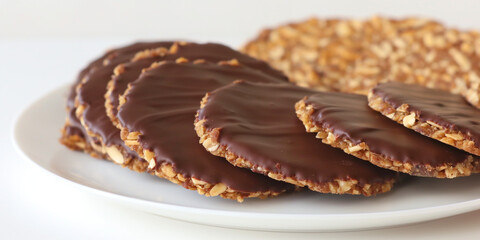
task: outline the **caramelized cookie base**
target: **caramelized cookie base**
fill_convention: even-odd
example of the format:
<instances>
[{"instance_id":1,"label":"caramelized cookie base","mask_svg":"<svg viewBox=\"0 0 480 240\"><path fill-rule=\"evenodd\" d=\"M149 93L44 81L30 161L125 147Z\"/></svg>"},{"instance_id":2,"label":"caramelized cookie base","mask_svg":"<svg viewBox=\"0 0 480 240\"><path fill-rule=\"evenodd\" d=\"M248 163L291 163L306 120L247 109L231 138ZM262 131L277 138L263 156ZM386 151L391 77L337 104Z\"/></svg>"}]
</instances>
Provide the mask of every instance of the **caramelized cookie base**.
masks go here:
<instances>
[{"instance_id":1,"label":"caramelized cookie base","mask_svg":"<svg viewBox=\"0 0 480 240\"><path fill-rule=\"evenodd\" d=\"M441 178L451 178L470 175L475 167L478 163L470 155L462 162L453 165L445 164L437 166L433 166L428 164L417 164L408 162L404 162L389 158L377 153L371 151L369 146L364 141L357 144L354 143L346 137L336 136L331 129L325 128L321 126L317 126L313 120L312 114L314 110L312 105L307 105L303 99L295 105L296 112L298 117L302 122L308 132L317 133L316 137L322 140L322 142L341 149L345 152L361 159L366 160L380 167L417 176L421 176Z\"/></svg>"},{"instance_id":2,"label":"caramelized cookie base","mask_svg":"<svg viewBox=\"0 0 480 240\"><path fill-rule=\"evenodd\" d=\"M304 132L303 128L296 118L293 109L296 97L304 94L313 93L291 85L263 85L238 81L206 95L203 99L195 121L195 129L201 143L205 149L214 155L222 157L235 166L249 169L254 172L266 175L276 180L284 181L302 187L307 187L316 192L339 194L349 194L369 196L390 191L395 181L394 173L363 162L334 149L317 142L312 135ZM237 96L247 95L249 100L241 101ZM250 105L249 101L259 101L258 105ZM286 97L287 91L292 91L291 96ZM237 134L243 140L236 140ZM289 108L292 114L287 114ZM283 96L277 98L273 96Z\"/></svg>"}]
</instances>

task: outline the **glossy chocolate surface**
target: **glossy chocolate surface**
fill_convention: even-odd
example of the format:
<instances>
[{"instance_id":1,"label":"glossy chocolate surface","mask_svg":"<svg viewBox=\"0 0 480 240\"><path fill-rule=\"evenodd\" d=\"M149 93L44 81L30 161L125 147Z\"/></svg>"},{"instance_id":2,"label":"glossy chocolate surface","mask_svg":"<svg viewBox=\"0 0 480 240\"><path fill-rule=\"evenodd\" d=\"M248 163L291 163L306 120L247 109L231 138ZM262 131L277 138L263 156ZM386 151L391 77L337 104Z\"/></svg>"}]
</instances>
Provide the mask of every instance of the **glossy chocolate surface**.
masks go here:
<instances>
[{"instance_id":1,"label":"glossy chocolate surface","mask_svg":"<svg viewBox=\"0 0 480 240\"><path fill-rule=\"evenodd\" d=\"M439 90L415 85L410 85L393 82L389 82L378 85L372 89L373 93L395 108L397 108L403 104L409 104L409 110L415 112L421 121L431 121L445 128L464 133L467 139L474 141L475 146L480 147L480 110L469 104L462 96Z\"/></svg>"},{"instance_id":2,"label":"glossy chocolate surface","mask_svg":"<svg viewBox=\"0 0 480 240\"><path fill-rule=\"evenodd\" d=\"M99 68L103 68L105 63L109 63L113 59L119 56L127 55L132 56L137 52L144 49L152 44L158 44L156 43L139 42L133 44L118 48L113 49L108 51L100 57L96 59L90 63L85 68L81 70L72 86L70 91L67 97L67 106L70 124L65 128L66 132L66 135L77 135L89 139L84 129L79 120L75 114L76 109L75 106L75 99L77 95L76 88L79 83Z\"/></svg>"},{"instance_id":3,"label":"glossy chocolate surface","mask_svg":"<svg viewBox=\"0 0 480 240\"><path fill-rule=\"evenodd\" d=\"M106 110L104 105L105 101L104 95L106 91L106 87L113 74L113 70L118 64L130 61L131 58L138 52L145 49L151 49L161 47L169 47L174 43L170 42L141 42L116 50L109 54L108 60L101 67L97 67L86 74L84 82L81 87L77 92L77 98L80 105L85 105L85 109L83 113L84 122L92 132L99 135L107 146L114 145L124 146L124 144L119 135L119 131L111 122L106 114Z\"/></svg>"},{"instance_id":4,"label":"glossy chocolate surface","mask_svg":"<svg viewBox=\"0 0 480 240\"><path fill-rule=\"evenodd\" d=\"M315 91L287 84L266 84L238 82L212 92L204 108L199 111L199 119L206 119L205 126L209 129L220 128L219 142L232 152L257 166L261 167L267 171L300 180L304 180L314 183L325 183L337 180L357 179L361 186L365 184L382 183L395 177L396 173L375 166L366 161L351 156L338 149L322 143L313 133L307 133L302 123L295 114L295 103L305 96L317 93Z\"/></svg>"},{"instance_id":5,"label":"glossy chocolate surface","mask_svg":"<svg viewBox=\"0 0 480 240\"><path fill-rule=\"evenodd\" d=\"M140 132L139 142L144 149L148 149L154 152L157 167L165 162L171 164L176 172L180 173L187 177L194 177L210 183L217 183L222 182L232 189L245 192L271 191L278 192L287 189L292 189L292 185L270 179L262 175L253 173L249 170L235 167L222 158L214 156L205 150L199 143L199 139L194 129L195 114L205 93L240 79L261 82L284 82L285 80L245 66L232 66L206 62L201 64L165 62L160 66L142 73L139 79L133 82L130 89L126 94L126 103L121 106L117 115L122 126L126 127L130 132Z\"/></svg>"},{"instance_id":6,"label":"glossy chocolate surface","mask_svg":"<svg viewBox=\"0 0 480 240\"><path fill-rule=\"evenodd\" d=\"M127 87L127 85L137 79L143 69L149 67L152 63L164 60L174 60L181 57L193 61L198 59L202 59L211 62L217 62L227 60L236 59L242 64L282 79L289 80L282 73L272 68L264 62L250 57L224 45L213 43L200 44L192 43L187 43L183 44L179 44L176 51L168 53L163 56L158 56L141 59L140 60L124 64L125 72L114 78L112 93L110 96L110 100L113 106L112 112L115 116L117 113L118 101L118 97L123 94Z\"/></svg>"},{"instance_id":7,"label":"glossy chocolate surface","mask_svg":"<svg viewBox=\"0 0 480 240\"><path fill-rule=\"evenodd\" d=\"M332 131L334 135L347 139L356 145L364 141L372 152L381 155L387 159L406 163L410 163L416 166L429 165L433 166L450 165L463 162L468 158L469 154L433 139L424 136L397 123L375 111L368 107L367 96L343 93L322 93L309 96L306 100L306 104L313 106L314 110L311 120L319 127Z\"/></svg>"}]
</instances>

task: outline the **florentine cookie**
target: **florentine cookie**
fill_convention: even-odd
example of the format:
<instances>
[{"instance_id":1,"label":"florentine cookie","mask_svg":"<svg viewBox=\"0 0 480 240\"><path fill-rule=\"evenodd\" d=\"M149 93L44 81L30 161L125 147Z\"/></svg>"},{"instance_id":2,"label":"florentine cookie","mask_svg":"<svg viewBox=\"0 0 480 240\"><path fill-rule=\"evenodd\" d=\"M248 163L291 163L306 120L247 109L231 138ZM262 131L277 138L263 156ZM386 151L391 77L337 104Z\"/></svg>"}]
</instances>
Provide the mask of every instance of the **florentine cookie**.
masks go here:
<instances>
[{"instance_id":1,"label":"florentine cookie","mask_svg":"<svg viewBox=\"0 0 480 240\"><path fill-rule=\"evenodd\" d=\"M295 105L297 116L303 123L308 132L317 132L317 138L322 138L322 142L341 149L350 154L384 168L417 176L444 178L451 178L470 175L479 166L480 158L417 133L406 128L383 116L379 113L369 108L366 96L353 94L326 92L308 96Z\"/></svg>"},{"instance_id":2,"label":"florentine cookie","mask_svg":"<svg viewBox=\"0 0 480 240\"><path fill-rule=\"evenodd\" d=\"M78 75L68 94L66 107L67 113L65 124L61 130L62 136L61 134L60 142L64 145L73 150L83 151L97 158L104 158L103 154L94 150L92 145L99 145L98 140L90 138L81 124L75 113L76 109L75 107L76 89L77 85L81 83L82 79L90 72L95 70L97 68L102 66L104 61L118 54L117 52L121 52L135 46L136 44L108 51L102 56L89 63Z\"/></svg>"},{"instance_id":3,"label":"florentine cookie","mask_svg":"<svg viewBox=\"0 0 480 240\"><path fill-rule=\"evenodd\" d=\"M392 187L397 173L383 169L344 153L340 150L331 147L316 140L312 134L305 132L304 126L297 118L294 111L294 103L306 95L314 94L315 91L288 84L273 84L251 83L238 81L233 84L218 89L206 95L203 99L195 121L195 128L202 144L212 154L223 157L229 162L236 166L249 169L255 172L264 174L274 179L291 183L300 186L306 186L312 190L325 193L346 194L361 194L368 196L389 191Z\"/></svg>"},{"instance_id":4,"label":"florentine cookie","mask_svg":"<svg viewBox=\"0 0 480 240\"><path fill-rule=\"evenodd\" d=\"M379 84L371 90L368 96L369 106L380 113L397 122L424 135L476 155L480 155L480 111L468 103L462 96L439 90L414 85L410 85L392 82Z\"/></svg>"},{"instance_id":5,"label":"florentine cookie","mask_svg":"<svg viewBox=\"0 0 480 240\"><path fill-rule=\"evenodd\" d=\"M198 143L198 139L193 128L193 123L198 105L204 94L209 91L232 82L238 79L247 79L260 82L285 82L285 78L278 78L249 67L240 65L236 60L227 62L213 63L202 61L188 62L184 59L180 59L176 62L168 62L155 63L148 69L142 73L138 79L130 84L125 93L120 99L120 105L117 116L121 127L121 136L127 145L148 161L150 170L160 177L207 196L219 196L240 201L248 197L256 197L263 198L277 195L285 191L293 189L293 185L280 182L252 172L246 169L237 168L220 158L210 154Z\"/></svg>"},{"instance_id":6,"label":"florentine cookie","mask_svg":"<svg viewBox=\"0 0 480 240\"><path fill-rule=\"evenodd\" d=\"M390 79L407 83L412 83L462 94L467 97L472 104L479 106L480 69L476 64L480 59L480 33L471 31L462 31L452 28L448 28L435 21L416 18L409 18L397 20L379 17L374 17L363 21L343 19L312 19L262 31L259 36L244 47L243 51L250 55L266 61L276 68L285 72L297 85L312 87L320 90L350 92L365 94L378 83Z\"/></svg>"},{"instance_id":7,"label":"florentine cookie","mask_svg":"<svg viewBox=\"0 0 480 240\"><path fill-rule=\"evenodd\" d=\"M217 62L226 60L235 59L241 64L258 70L268 74L288 81L287 77L282 73L272 68L265 62L255 59L221 44L211 43L202 44L182 42L177 42L168 49L163 48L150 50L146 50L137 54L131 62L118 65L114 72L116 74L109 83L107 87L108 91L105 95L105 106L107 110L107 114L112 122L117 126L118 120L116 116L119 103L118 99L125 91L129 83L137 79L143 69L150 67L152 63L164 60L175 60L181 57L192 61L202 59L211 62Z\"/></svg>"},{"instance_id":8,"label":"florentine cookie","mask_svg":"<svg viewBox=\"0 0 480 240\"><path fill-rule=\"evenodd\" d=\"M101 66L101 61L105 57L101 57L90 64L83 70L78 74L77 79L72 86L70 91L67 97L67 103L66 108L67 114L66 118L65 123L61 130L61 138L59 139L62 144L73 150L83 151L89 154L93 155L97 155L93 150L90 145L90 140L89 138L75 114L74 100L76 95L76 87L86 73L91 69L98 66Z\"/></svg>"},{"instance_id":9,"label":"florentine cookie","mask_svg":"<svg viewBox=\"0 0 480 240\"><path fill-rule=\"evenodd\" d=\"M111 122L106 114L104 94L105 94L107 84L112 77L114 68L121 63L127 62L138 52L147 49L151 49L163 47L168 49L174 42L143 42L134 44L122 49L122 51L115 51L109 58L104 61L102 66L97 68L85 75L82 81L77 87L75 103L76 108L75 113L90 138L95 139L98 143L91 146L97 151L102 154L108 159L120 165L128 167L133 170L141 172L145 170L148 165L143 159L139 158L135 152L126 147L120 138L118 130Z\"/></svg>"}]
</instances>

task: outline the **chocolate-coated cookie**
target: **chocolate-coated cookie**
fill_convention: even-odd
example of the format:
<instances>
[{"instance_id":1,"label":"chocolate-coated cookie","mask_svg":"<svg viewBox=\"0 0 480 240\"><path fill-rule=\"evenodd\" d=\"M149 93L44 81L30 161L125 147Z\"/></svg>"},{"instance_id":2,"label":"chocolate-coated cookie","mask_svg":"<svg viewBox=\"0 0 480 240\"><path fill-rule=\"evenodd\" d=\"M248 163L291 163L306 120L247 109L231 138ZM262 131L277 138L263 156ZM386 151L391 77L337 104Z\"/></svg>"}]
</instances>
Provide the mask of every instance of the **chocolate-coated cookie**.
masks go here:
<instances>
[{"instance_id":1,"label":"chocolate-coated cookie","mask_svg":"<svg viewBox=\"0 0 480 240\"><path fill-rule=\"evenodd\" d=\"M288 190L293 190L293 185L277 181L245 169L234 167L223 159L210 154L198 143L198 139L193 128L195 113L201 100L205 93L239 79L262 82L286 82L285 78L279 78L250 67L242 66L235 60L227 62L213 63L202 61L189 62L185 59L180 59L176 62L168 62L155 63L147 70L142 73L138 79L130 84L124 96L120 98L118 117L122 138L128 146L149 162L149 167L157 176L161 177L207 196L219 196L240 201L248 197L257 197L262 198L277 195Z\"/></svg>"},{"instance_id":2,"label":"chocolate-coated cookie","mask_svg":"<svg viewBox=\"0 0 480 240\"><path fill-rule=\"evenodd\" d=\"M169 48L174 42L140 42L121 49L123 51L115 51L109 55L109 58L104 60L102 66L98 67L86 74L76 89L75 107L76 107L75 113L90 138L95 139L97 144L92 144L92 147L106 158L118 164L128 167L133 170L141 172L145 170L148 165L143 159L139 158L135 152L126 147L120 138L118 130L113 125L106 114L104 94L105 95L107 84L112 77L114 68L121 63L128 62L138 52L146 49L165 48Z\"/></svg>"},{"instance_id":3,"label":"chocolate-coated cookie","mask_svg":"<svg viewBox=\"0 0 480 240\"><path fill-rule=\"evenodd\" d=\"M309 132L316 132L318 137L325 143L341 149L350 154L384 168L402 172L417 176L444 178L451 178L470 175L476 169L480 162L480 158L422 135L406 128L385 117L379 113L369 108L366 96L353 94L325 92L308 96L296 104L296 113Z\"/></svg>"},{"instance_id":4,"label":"chocolate-coated cookie","mask_svg":"<svg viewBox=\"0 0 480 240\"><path fill-rule=\"evenodd\" d=\"M249 169L255 172L264 174L274 179L291 183L300 186L306 186L312 190L325 193L346 194L361 194L368 196L389 191L393 186L397 173L383 169L344 153L317 140L313 134L305 132L305 128L295 115L294 104L304 96L314 94L315 91L288 84L280 84L250 83L242 81L238 81L233 84L218 89L206 95L202 102L195 121L195 129L205 149L215 155L223 157L229 162L236 166Z\"/></svg>"},{"instance_id":5,"label":"chocolate-coated cookie","mask_svg":"<svg viewBox=\"0 0 480 240\"><path fill-rule=\"evenodd\" d=\"M474 107L465 100L462 96L439 90L427 88L416 85L410 85L392 82L389 82L378 85L370 91L368 99L370 107L397 122L424 135L473 154L480 155L480 110Z\"/></svg>"},{"instance_id":6,"label":"chocolate-coated cookie","mask_svg":"<svg viewBox=\"0 0 480 240\"><path fill-rule=\"evenodd\" d=\"M202 59L211 62L217 62L226 60L235 59L241 64L258 70L268 74L288 81L284 74L272 68L264 62L253 58L239 52L225 45L213 43L207 43L203 44L184 42L177 42L168 49L163 48L157 49L147 50L137 53L130 63L121 64L114 70L115 75L108 84L107 89L108 90L105 96L106 101L105 105L107 109L107 114L115 125L119 123L116 116L119 103L119 96L124 93L129 83L137 79L143 69L150 67L151 63L167 60L175 60L179 58L184 58L192 61Z\"/></svg>"}]
</instances>

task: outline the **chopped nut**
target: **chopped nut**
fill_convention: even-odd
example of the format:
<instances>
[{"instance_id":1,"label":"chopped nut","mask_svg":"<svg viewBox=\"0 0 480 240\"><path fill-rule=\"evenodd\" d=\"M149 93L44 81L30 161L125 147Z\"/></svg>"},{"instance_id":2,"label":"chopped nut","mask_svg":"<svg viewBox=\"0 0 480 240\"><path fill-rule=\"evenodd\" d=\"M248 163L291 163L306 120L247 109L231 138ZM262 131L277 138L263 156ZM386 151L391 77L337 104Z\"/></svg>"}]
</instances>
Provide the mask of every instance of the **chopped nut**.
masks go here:
<instances>
[{"instance_id":1,"label":"chopped nut","mask_svg":"<svg viewBox=\"0 0 480 240\"><path fill-rule=\"evenodd\" d=\"M227 190L227 186L225 184L221 183L217 183L210 191L209 194L212 196L217 196L222 193L226 191Z\"/></svg>"},{"instance_id":2,"label":"chopped nut","mask_svg":"<svg viewBox=\"0 0 480 240\"><path fill-rule=\"evenodd\" d=\"M188 59L184 58L185 57L181 57L175 60L177 61L174 61L178 64L187 63L189 62Z\"/></svg>"},{"instance_id":3,"label":"chopped nut","mask_svg":"<svg viewBox=\"0 0 480 240\"><path fill-rule=\"evenodd\" d=\"M348 150L350 152L355 152L359 151L363 149L360 145L354 145L356 146L349 147Z\"/></svg>"},{"instance_id":4,"label":"chopped nut","mask_svg":"<svg viewBox=\"0 0 480 240\"><path fill-rule=\"evenodd\" d=\"M449 49L449 53L459 66L462 70L462 71L466 71L470 70L471 66L470 61L459 51L454 48Z\"/></svg>"},{"instance_id":5,"label":"chopped nut","mask_svg":"<svg viewBox=\"0 0 480 240\"><path fill-rule=\"evenodd\" d=\"M144 149L143 152L144 156L143 156L145 160L149 161L147 162L154 161L155 157L155 156L154 152L153 152L149 150Z\"/></svg>"},{"instance_id":6,"label":"chopped nut","mask_svg":"<svg viewBox=\"0 0 480 240\"><path fill-rule=\"evenodd\" d=\"M214 143L211 138L204 139L206 140L202 142L203 146L208 150L206 151L213 152L215 151L219 148L220 144L218 143Z\"/></svg>"},{"instance_id":7,"label":"chopped nut","mask_svg":"<svg viewBox=\"0 0 480 240\"><path fill-rule=\"evenodd\" d=\"M177 173L176 178L182 182L185 182L186 180L186 179L182 174L178 174Z\"/></svg>"},{"instance_id":8,"label":"chopped nut","mask_svg":"<svg viewBox=\"0 0 480 240\"><path fill-rule=\"evenodd\" d=\"M443 128L439 125L431 121L429 121L427 120L426 122L431 125L439 129Z\"/></svg>"},{"instance_id":9,"label":"chopped nut","mask_svg":"<svg viewBox=\"0 0 480 240\"><path fill-rule=\"evenodd\" d=\"M122 95L123 96L119 96L119 106L123 105L126 101L125 97Z\"/></svg>"},{"instance_id":10,"label":"chopped nut","mask_svg":"<svg viewBox=\"0 0 480 240\"><path fill-rule=\"evenodd\" d=\"M135 140L124 140L125 144L128 146L136 146L140 145L139 142L138 142Z\"/></svg>"},{"instance_id":11,"label":"chopped nut","mask_svg":"<svg viewBox=\"0 0 480 240\"><path fill-rule=\"evenodd\" d=\"M205 185L208 184L204 181L200 180L196 178L194 178L192 177L191 179L194 184L197 185Z\"/></svg>"},{"instance_id":12,"label":"chopped nut","mask_svg":"<svg viewBox=\"0 0 480 240\"><path fill-rule=\"evenodd\" d=\"M464 139L461 135L457 134L445 134L445 136L457 141L463 140Z\"/></svg>"},{"instance_id":13,"label":"chopped nut","mask_svg":"<svg viewBox=\"0 0 480 240\"><path fill-rule=\"evenodd\" d=\"M316 134L316 138L323 139L327 137L328 135L328 133L323 131L320 131L322 132L319 132Z\"/></svg>"},{"instance_id":14,"label":"chopped nut","mask_svg":"<svg viewBox=\"0 0 480 240\"><path fill-rule=\"evenodd\" d=\"M174 171L172 166L168 164L163 164L165 165L162 165L161 169L163 173L167 176L172 178L176 176L177 175Z\"/></svg>"},{"instance_id":15,"label":"chopped nut","mask_svg":"<svg viewBox=\"0 0 480 240\"><path fill-rule=\"evenodd\" d=\"M414 125L416 120L415 115L416 114L412 112L412 113L408 115L403 118L403 125L407 127L410 127Z\"/></svg>"},{"instance_id":16,"label":"chopped nut","mask_svg":"<svg viewBox=\"0 0 480 240\"><path fill-rule=\"evenodd\" d=\"M335 142L336 138L333 133L329 132L328 131L328 135L326 139L328 142Z\"/></svg>"},{"instance_id":17,"label":"chopped nut","mask_svg":"<svg viewBox=\"0 0 480 240\"><path fill-rule=\"evenodd\" d=\"M124 65L122 64L120 64L114 68L114 74L117 76L121 74L125 71Z\"/></svg>"},{"instance_id":18,"label":"chopped nut","mask_svg":"<svg viewBox=\"0 0 480 240\"><path fill-rule=\"evenodd\" d=\"M129 132L127 136L127 139L132 140L137 140L139 135L141 134L138 132Z\"/></svg>"},{"instance_id":19,"label":"chopped nut","mask_svg":"<svg viewBox=\"0 0 480 240\"><path fill-rule=\"evenodd\" d=\"M408 106L407 104L402 104L401 106L396 109L396 111L402 112L405 113L407 112Z\"/></svg>"},{"instance_id":20,"label":"chopped nut","mask_svg":"<svg viewBox=\"0 0 480 240\"><path fill-rule=\"evenodd\" d=\"M151 160L146 160L149 162L148 169L154 169L156 166L156 161L153 159L149 159Z\"/></svg>"},{"instance_id":21,"label":"chopped nut","mask_svg":"<svg viewBox=\"0 0 480 240\"><path fill-rule=\"evenodd\" d=\"M86 146L84 142L75 142L75 144L78 148L83 149L85 149Z\"/></svg>"},{"instance_id":22,"label":"chopped nut","mask_svg":"<svg viewBox=\"0 0 480 240\"><path fill-rule=\"evenodd\" d=\"M108 155L115 163L120 164L124 164L124 158L122 153L114 146L109 146L111 147L106 147L106 152Z\"/></svg>"}]
</instances>

